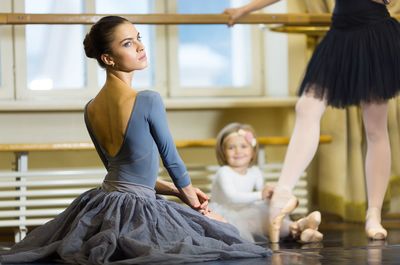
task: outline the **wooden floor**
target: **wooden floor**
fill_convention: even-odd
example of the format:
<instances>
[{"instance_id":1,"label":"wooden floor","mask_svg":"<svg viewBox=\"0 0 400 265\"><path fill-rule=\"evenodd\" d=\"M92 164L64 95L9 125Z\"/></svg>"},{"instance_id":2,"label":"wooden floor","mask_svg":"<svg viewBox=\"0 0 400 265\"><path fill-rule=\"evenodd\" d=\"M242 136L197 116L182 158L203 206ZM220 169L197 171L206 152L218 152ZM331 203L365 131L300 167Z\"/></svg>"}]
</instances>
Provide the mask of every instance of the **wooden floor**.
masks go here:
<instances>
[{"instance_id":1,"label":"wooden floor","mask_svg":"<svg viewBox=\"0 0 400 265\"><path fill-rule=\"evenodd\" d=\"M302 244L295 242L287 241L272 245L263 245L273 250L273 256L262 259L245 259L209 262L201 263L207 265L220 265L222 264L237 265L310 265L337 264L362 265L366 264L371 265L383 265L400 264L400 220L392 220L385 223L385 227L388 229L389 235L386 241L369 241L365 235L363 226L359 224L333 223L322 225L321 230L324 234L324 239L322 243L306 244ZM34 263L38 265L54 265L60 263ZM3 243L3 247L11 244L9 243Z\"/></svg>"}]
</instances>

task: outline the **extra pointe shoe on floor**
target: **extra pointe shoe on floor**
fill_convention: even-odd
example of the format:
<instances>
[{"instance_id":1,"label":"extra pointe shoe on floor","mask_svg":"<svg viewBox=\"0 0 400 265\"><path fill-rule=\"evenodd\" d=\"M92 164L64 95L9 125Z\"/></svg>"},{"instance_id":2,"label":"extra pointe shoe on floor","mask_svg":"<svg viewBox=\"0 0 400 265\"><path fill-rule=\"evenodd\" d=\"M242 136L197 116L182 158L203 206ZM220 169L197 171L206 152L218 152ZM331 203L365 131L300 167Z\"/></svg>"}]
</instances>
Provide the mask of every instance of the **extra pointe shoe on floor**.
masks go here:
<instances>
[{"instance_id":1,"label":"extra pointe shoe on floor","mask_svg":"<svg viewBox=\"0 0 400 265\"><path fill-rule=\"evenodd\" d=\"M287 191L279 191L275 190L272 198L270 201L270 209L271 217L269 227L269 239L271 243L275 243L279 242L280 229L282 222L286 215L290 214L298 205L298 201L297 198Z\"/></svg>"},{"instance_id":2,"label":"extra pointe shoe on floor","mask_svg":"<svg viewBox=\"0 0 400 265\"><path fill-rule=\"evenodd\" d=\"M290 230L290 234L291 234L293 238L297 238L300 236L301 232L309 228L314 230L318 230L318 228L321 222L321 213L318 211L314 211L307 216L296 221L291 224L289 228Z\"/></svg>"},{"instance_id":3,"label":"extra pointe shoe on floor","mask_svg":"<svg viewBox=\"0 0 400 265\"><path fill-rule=\"evenodd\" d=\"M303 243L314 243L322 241L323 237L323 234L316 230L309 228L308 228L301 232L300 238L300 242Z\"/></svg>"},{"instance_id":4,"label":"extra pointe shoe on floor","mask_svg":"<svg viewBox=\"0 0 400 265\"><path fill-rule=\"evenodd\" d=\"M374 240L385 240L387 236L387 231L382 227L381 222L381 210L378 208L373 207L368 209L366 219L366 225L365 227L366 233L369 239Z\"/></svg>"}]
</instances>

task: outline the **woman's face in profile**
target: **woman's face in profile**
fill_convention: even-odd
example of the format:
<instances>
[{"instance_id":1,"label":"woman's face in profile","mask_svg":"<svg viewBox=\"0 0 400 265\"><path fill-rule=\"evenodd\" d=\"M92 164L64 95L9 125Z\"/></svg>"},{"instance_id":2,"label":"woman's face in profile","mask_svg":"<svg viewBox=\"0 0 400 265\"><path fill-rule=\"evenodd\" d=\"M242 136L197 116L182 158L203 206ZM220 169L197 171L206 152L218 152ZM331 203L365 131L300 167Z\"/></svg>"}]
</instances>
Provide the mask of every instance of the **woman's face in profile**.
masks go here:
<instances>
[{"instance_id":1,"label":"woman's face in profile","mask_svg":"<svg viewBox=\"0 0 400 265\"><path fill-rule=\"evenodd\" d=\"M146 68L148 64L145 49L141 41L140 33L136 30L135 26L128 22L120 25L116 27L113 36L113 40L110 46L111 48L111 56L114 60L115 66L119 71L130 72L136 70L140 70Z\"/></svg>"}]
</instances>

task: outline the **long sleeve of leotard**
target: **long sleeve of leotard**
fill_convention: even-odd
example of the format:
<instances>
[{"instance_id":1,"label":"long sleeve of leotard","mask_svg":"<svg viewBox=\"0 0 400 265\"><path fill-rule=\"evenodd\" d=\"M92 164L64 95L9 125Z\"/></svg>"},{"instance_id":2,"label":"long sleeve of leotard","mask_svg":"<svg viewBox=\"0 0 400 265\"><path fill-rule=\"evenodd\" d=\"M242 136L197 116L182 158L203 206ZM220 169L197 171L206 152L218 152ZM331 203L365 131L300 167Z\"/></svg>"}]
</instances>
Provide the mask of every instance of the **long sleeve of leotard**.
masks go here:
<instances>
[{"instance_id":1,"label":"long sleeve of leotard","mask_svg":"<svg viewBox=\"0 0 400 265\"><path fill-rule=\"evenodd\" d=\"M154 93L154 96L152 96L151 108L150 113L148 118L149 120L150 128L153 138L156 143L164 165L172 179L175 185L180 188L185 187L191 183L189 175L185 166L177 150L174 142L169 130L166 114L165 108L161 98L158 93Z\"/></svg>"}]
</instances>

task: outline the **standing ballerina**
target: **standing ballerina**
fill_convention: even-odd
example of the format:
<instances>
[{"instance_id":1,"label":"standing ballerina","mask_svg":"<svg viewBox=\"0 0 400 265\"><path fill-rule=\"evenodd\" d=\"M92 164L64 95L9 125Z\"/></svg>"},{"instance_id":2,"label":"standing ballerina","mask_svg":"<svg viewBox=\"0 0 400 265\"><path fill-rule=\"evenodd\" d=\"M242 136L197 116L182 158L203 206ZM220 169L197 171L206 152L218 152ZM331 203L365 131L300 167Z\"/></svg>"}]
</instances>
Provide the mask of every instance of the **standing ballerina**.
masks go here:
<instances>
[{"instance_id":1,"label":"standing ballerina","mask_svg":"<svg viewBox=\"0 0 400 265\"><path fill-rule=\"evenodd\" d=\"M400 89L400 76L398 72L400 68L400 25L389 13L386 6L391 1L387 0L336 0L331 27L325 37L317 47L309 63L298 93L300 97L296 105L296 119L293 133L289 144L280 178L271 200L270 229L270 242L278 242L280 226L285 215L293 208L289 203L292 196L292 191L301 174L309 164L314 156L318 146L320 130L320 120L327 106L342 108L353 105L361 105L367 141L367 151L365 161L368 203L365 228L367 236L374 240L384 240L387 236L387 231L381 226L381 210L390 175L391 163L391 155L387 125L388 100L396 95ZM229 24L233 25L237 19L246 14L279 1L280 0L254 0L247 5L237 8L227 8L224 12L230 16Z\"/></svg>"},{"instance_id":2,"label":"standing ballerina","mask_svg":"<svg viewBox=\"0 0 400 265\"><path fill-rule=\"evenodd\" d=\"M146 53L139 34L135 27L126 19L116 16L108 16L101 19L94 25L86 36L84 43L86 56L95 58L106 71L107 76L105 84L95 98L85 106L85 120L88 130L100 157L104 163L107 173L101 187L89 190L78 197L66 210L51 221L29 233L25 239L0 256L0 263L20 263L48 259L60 259L64 262L74 264L177 264L221 259L263 257L270 255L270 250L253 244L241 238L237 229L229 224L213 220L208 217L213 217L204 203L208 200L202 193L193 188L186 168L178 153L168 128L165 109L159 94L154 91L137 91L131 87L134 72L143 69L147 66ZM159 168L159 155L175 185L170 185L166 182L156 180ZM156 192L174 194L182 198L190 207L166 200L156 195Z\"/></svg>"}]
</instances>

